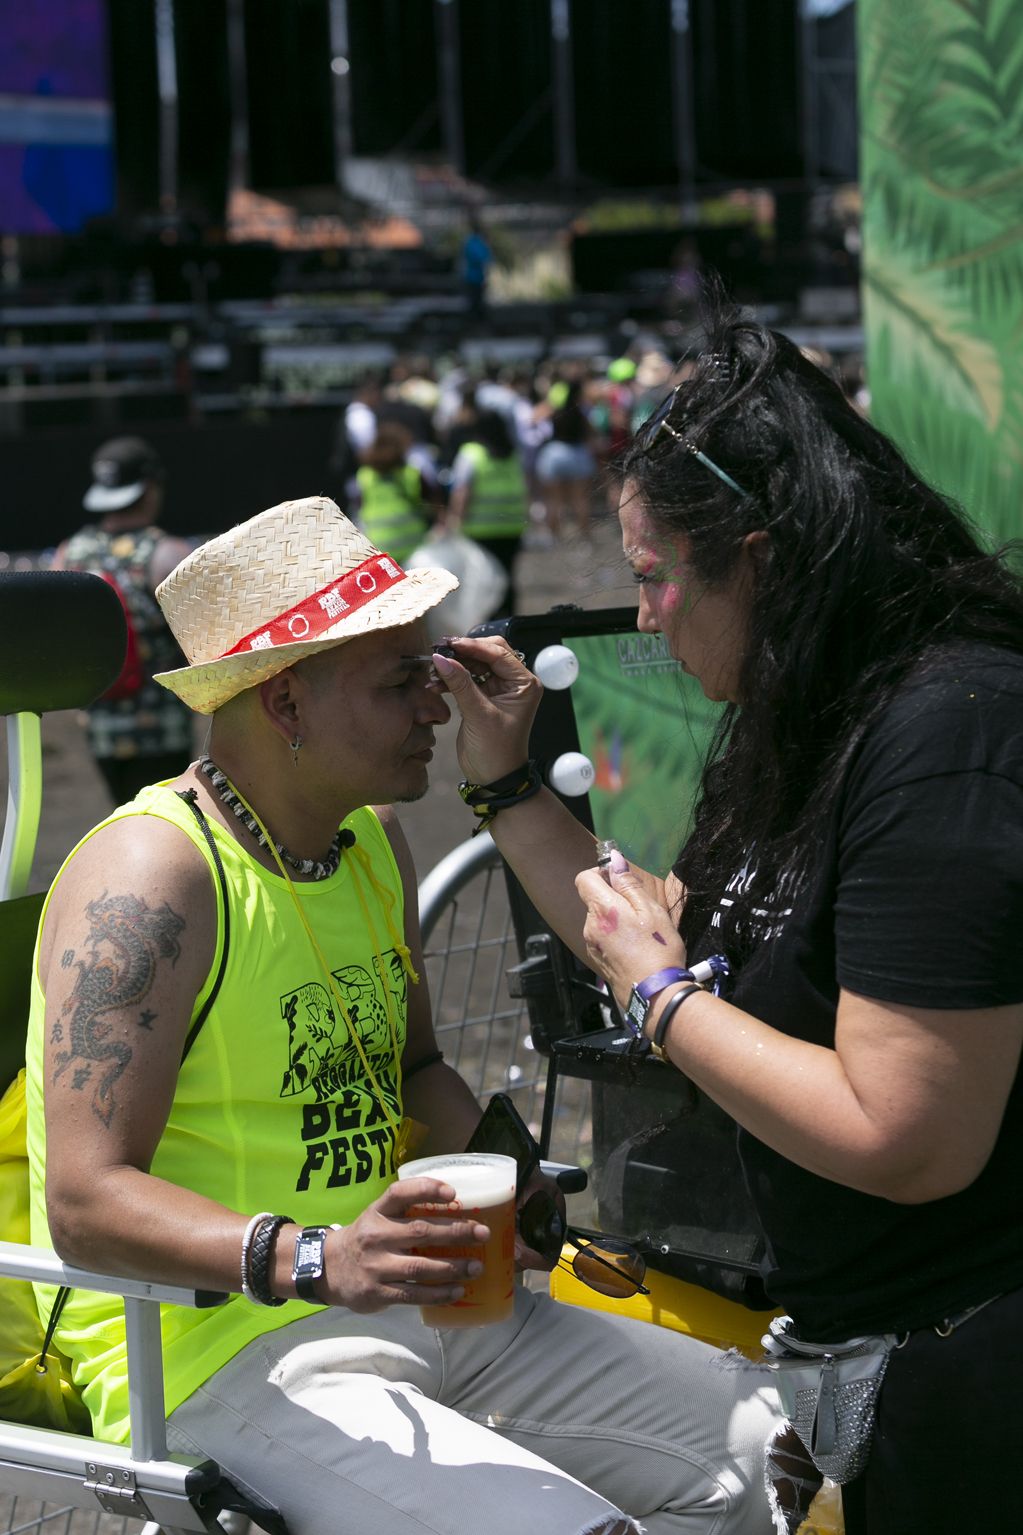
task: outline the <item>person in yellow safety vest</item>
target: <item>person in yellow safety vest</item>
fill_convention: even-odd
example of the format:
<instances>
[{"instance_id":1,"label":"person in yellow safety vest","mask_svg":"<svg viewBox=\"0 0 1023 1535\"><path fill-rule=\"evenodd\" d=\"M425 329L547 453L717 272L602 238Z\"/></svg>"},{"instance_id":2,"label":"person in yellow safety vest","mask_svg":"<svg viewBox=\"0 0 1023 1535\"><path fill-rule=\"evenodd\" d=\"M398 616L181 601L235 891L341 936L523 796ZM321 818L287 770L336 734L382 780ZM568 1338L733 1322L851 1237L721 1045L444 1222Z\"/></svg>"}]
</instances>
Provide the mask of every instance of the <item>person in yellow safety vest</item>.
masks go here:
<instances>
[{"instance_id":1,"label":"person in yellow safety vest","mask_svg":"<svg viewBox=\"0 0 1023 1535\"><path fill-rule=\"evenodd\" d=\"M431 500L421 472L405 461L410 441L407 431L395 424L380 424L374 442L363 451L361 465L356 475L360 504L356 520L370 541L400 564L421 544L434 518L436 506Z\"/></svg>"},{"instance_id":2,"label":"person in yellow safety vest","mask_svg":"<svg viewBox=\"0 0 1023 1535\"><path fill-rule=\"evenodd\" d=\"M451 492L448 523L490 551L508 573L508 588L504 600L490 617L516 613L515 563L529 519L529 499L526 478L510 432L504 418L494 410L477 413L470 439L460 447L451 470Z\"/></svg>"}]
</instances>

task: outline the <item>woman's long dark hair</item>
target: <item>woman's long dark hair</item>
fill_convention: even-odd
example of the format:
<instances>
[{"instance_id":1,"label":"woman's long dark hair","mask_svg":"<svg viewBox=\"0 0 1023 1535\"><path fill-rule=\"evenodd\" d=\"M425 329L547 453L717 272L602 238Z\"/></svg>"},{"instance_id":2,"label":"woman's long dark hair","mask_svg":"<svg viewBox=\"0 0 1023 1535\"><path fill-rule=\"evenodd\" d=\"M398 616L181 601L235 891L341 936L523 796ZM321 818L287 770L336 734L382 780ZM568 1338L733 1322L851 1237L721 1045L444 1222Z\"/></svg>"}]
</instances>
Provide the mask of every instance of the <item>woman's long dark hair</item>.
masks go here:
<instances>
[{"instance_id":1,"label":"woman's long dark hair","mask_svg":"<svg viewBox=\"0 0 1023 1535\"><path fill-rule=\"evenodd\" d=\"M977 640L1023 652L1023 588L1000 556L985 551L962 515L916 475L892 443L853 410L837 386L787 339L719 307L708 325L708 339L672 409L670 423L744 488L740 496L666 432L647 451L636 445L624 461L625 478L666 533L688 538L687 559L701 579L714 586L729 576L747 534L764 530L770 552L757 566L747 652L740 676L741 705L727 707L704 771L694 829L675 867L689 893L681 929L688 942L701 935L726 882L752 855L761 902L777 885L805 874L814 840L856 745L909 670L948 640Z\"/></svg>"}]
</instances>

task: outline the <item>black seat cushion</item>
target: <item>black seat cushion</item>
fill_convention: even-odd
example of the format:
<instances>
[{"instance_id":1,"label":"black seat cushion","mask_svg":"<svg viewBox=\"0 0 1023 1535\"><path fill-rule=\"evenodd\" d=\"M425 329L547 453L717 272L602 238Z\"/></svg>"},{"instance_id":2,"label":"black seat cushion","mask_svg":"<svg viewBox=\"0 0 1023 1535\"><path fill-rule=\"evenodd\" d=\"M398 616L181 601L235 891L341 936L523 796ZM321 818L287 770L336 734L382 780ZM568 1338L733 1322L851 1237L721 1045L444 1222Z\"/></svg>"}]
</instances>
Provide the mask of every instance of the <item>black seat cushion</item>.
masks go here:
<instances>
[{"instance_id":1,"label":"black seat cushion","mask_svg":"<svg viewBox=\"0 0 1023 1535\"><path fill-rule=\"evenodd\" d=\"M0 903L0 953L4 957L0 969L0 1093L5 1091L24 1063L30 996L32 957L36 933L45 896L38 893Z\"/></svg>"},{"instance_id":2,"label":"black seat cushion","mask_svg":"<svg viewBox=\"0 0 1023 1535\"><path fill-rule=\"evenodd\" d=\"M61 570L0 573L0 715L85 707L101 695L118 677L125 658L127 630L122 601L113 587L97 575Z\"/></svg>"}]
</instances>

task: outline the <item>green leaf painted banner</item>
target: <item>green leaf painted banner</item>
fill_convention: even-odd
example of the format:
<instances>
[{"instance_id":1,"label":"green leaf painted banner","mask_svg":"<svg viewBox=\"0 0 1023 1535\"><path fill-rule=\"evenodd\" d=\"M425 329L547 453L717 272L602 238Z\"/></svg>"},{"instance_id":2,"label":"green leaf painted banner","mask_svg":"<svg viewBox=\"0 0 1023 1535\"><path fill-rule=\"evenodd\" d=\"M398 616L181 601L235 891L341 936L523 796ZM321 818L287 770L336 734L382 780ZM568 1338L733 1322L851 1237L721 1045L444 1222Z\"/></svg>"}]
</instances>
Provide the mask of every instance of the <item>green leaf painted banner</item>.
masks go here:
<instances>
[{"instance_id":1,"label":"green leaf painted banner","mask_svg":"<svg viewBox=\"0 0 1023 1535\"><path fill-rule=\"evenodd\" d=\"M647 635L637 631L568 639L564 641L578 657L581 669L571 692L581 750L593 761L596 774L590 797L596 837L614 839L628 858L657 875L667 874L689 826L703 763L721 707L706 700L698 683L686 675L670 655L663 635Z\"/></svg>"},{"instance_id":2,"label":"green leaf painted banner","mask_svg":"<svg viewBox=\"0 0 1023 1535\"><path fill-rule=\"evenodd\" d=\"M864 304L872 419L894 438L924 476L961 504L994 544L1023 535L1023 4L1018 0L858 0L860 107L864 212Z\"/></svg>"}]
</instances>

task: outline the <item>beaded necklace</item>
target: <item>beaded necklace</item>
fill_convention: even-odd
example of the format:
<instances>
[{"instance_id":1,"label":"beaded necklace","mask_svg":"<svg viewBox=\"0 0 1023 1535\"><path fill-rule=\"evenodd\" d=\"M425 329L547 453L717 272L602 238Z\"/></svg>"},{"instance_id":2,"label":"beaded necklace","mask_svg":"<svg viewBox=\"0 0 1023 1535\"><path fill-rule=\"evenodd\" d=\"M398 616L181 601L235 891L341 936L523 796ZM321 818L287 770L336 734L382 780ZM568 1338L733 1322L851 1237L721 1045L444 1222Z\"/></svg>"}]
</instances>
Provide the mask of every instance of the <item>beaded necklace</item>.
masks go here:
<instances>
[{"instance_id":1,"label":"beaded necklace","mask_svg":"<svg viewBox=\"0 0 1023 1535\"><path fill-rule=\"evenodd\" d=\"M356 840L353 832L344 829L337 832L325 857L321 860L297 858L279 841L273 844L281 858L297 872L317 880L329 878L338 871L343 849L352 847ZM201 772L210 780L220 799L253 835L260 846L269 846L269 839L232 786L226 775L206 754L197 762Z\"/></svg>"}]
</instances>

